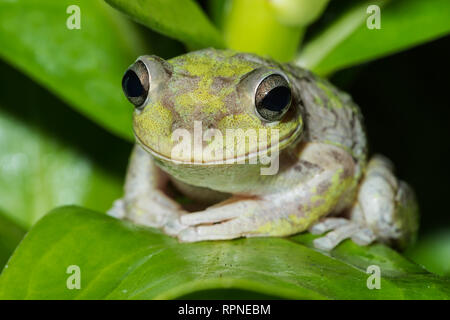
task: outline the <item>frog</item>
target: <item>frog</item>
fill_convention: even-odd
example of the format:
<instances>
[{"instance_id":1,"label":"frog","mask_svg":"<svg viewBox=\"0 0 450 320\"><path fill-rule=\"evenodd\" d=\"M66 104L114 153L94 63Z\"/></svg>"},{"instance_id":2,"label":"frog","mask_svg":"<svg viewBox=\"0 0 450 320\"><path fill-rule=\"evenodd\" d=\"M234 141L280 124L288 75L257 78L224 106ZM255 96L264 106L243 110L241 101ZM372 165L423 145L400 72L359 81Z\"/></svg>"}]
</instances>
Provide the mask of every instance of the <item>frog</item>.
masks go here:
<instances>
[{"instance_id":1,"label":"frog","mask_svg":"<svg viewBox=\"0 0 450 320\"><path fill-rule=\"evenodd\" d=\"M116 201L108 212L112 216L140 225L156 228L182 242L212 241L256 237L286 237L303 232L314 233L313 246L320 250L330 251L348 238L362 247L376 242L402 249L415 241L419 223L419 210L413 189L395 175L393 163L385 157L377 154L369 157L366 133L360 109L350 96L313 72L291 63L281 63L266 57L230 50L208 48L191 52L166 60L154 55L142 55L126 71L122 80L123 93L133 105L133 130L136 142L131 155L125 182L123 197ZM203 205L190 211L180 200L179 195ZM227 134L233 136L225 143L219 143Z\"/></svg>"}]
</instances>

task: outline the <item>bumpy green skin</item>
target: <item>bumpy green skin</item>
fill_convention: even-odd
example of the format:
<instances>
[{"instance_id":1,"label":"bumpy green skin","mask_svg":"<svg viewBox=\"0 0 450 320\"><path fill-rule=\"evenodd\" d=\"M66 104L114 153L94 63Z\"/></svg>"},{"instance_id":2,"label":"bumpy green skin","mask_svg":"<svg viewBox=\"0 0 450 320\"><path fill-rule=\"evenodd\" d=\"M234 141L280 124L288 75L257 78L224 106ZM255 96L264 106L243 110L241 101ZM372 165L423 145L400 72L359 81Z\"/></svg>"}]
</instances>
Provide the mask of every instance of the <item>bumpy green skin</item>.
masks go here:
<instances>
[{"instance_id":1,"label":"bumpy green skin","mask_svg":"<svg viewBox=\"0 0 450 320\"><path fill-rule=\"evenodd\" d=\"M192 54L183 55L168 61L166 69L170 77L163 88L151 96L148 104L143 111L135 114L134 121L134 129L136 134L142 142L164 157L171 157L171 151L174 145L171 140L173 131L179 128L188 129L193 135L194 121L201 121L204 129L213 128L221 130L224 135L226 129L259 129L266 128L280 130L280 141L292 135L302 125L302 119L299 113L294 109L277 125L268 127L256 115L252 103L241 103L248 94L247 90L243 93L239 83L247 74L259 67L264 66L275 68L279 66L254 56L228 51L205 50ZM256 145L250 150L243 150L243 152L255 152ZM179 159L189 161L192 159Z\"/></svg>"},{"instance_id":2,"label":"bumpy green skin","mask_svg":"<svg viewBox=\"0 0 450 320\"><path fill-rule=\"evenodd\" d=\"M367 163L366 136L363 129L361 112L348 95L338 90L328 82L301 68L288 64L280 64L254 55L225 50L207 49L186 54L167 61L161 61L164 71L163 80L150 92L147 104L135 112L133 128L138 142L152 157L154 162L188 193L192 190L212 190L219 193L231 194L235 197L258 197L261 201L239 207L239 214L251 218L248 227L236 234L216 238L231 238L239 236L289 235L306 229L325 215L351 208L357 196L358 186L363 177ZM280 170L276 175L260 175L261 163L252 164L220 163L212 156L199 162L191 157L173 157L172 151L176 143L172 140L175 129L184 129L194 135L194 121L201 121L203 132L209 129L219 130L225 137L227 129L268 129L269 136L272 129L279 130ZM262 68L281 71L288 77L292 92L292 106L280 122L269 123L260 119L255 110L252 74ZM248 159L274 148L269 139L269 143L248 145L237 143L237 157ZM188 236L186 241L194 241L202 239ZM204 239L216 239L212 234ZM228 210L238 210L230 205ZM225 214L228 207L223 206ZM140 169L130 168L135 172Z\"/></svg>"},{"instance_id":3,"label":"bumpy green skin","mask_svg":"<svg viewBox=\"0 0 450 320\"><path fill-rule=\"evenodd\" d=\"M299 136L303 134L303 140L322 142L340 146L353 154L359 166L360 174L366 159L365 136L361 127L359 110L351 101L349 97L339 92L324 80L318 79L307 71L288 65L281 65L254 55L227 51L209 49L180 56L168 61L167 69L170 76L164 87L153 94L142 112L136 112L134 116L134 130L139 142L155 154L159 165L178 179L186 183L209 188L224 192L243 192L258 193L255 189L262 179L268 179L267 183L273 190L276 177L261 177L258 166L232 164L228 165L189 164L193 159L177 159L188 163L173 163L171 152L175 144L172 140L172 133L179 128L187 129L194 136L194 121L202 121L203 132L210 128L219 129L225 137L227 129L254 129L279 130L280 150L294 145L298 140ZM257 116L253 102L250 97L253 93L240 86L244 78L251 72L260 67L284 71L293 85L294 95L293 105L281 121L274 125L263 121ZM240 149L237 156L250 155L263 148L257 145L251 146L249 151L248 144L246 150ZM303 115L308 116L309 128L303 129ZM242 191L238 185L243 183L247 185Z\"/></svg>"}]
</instances>

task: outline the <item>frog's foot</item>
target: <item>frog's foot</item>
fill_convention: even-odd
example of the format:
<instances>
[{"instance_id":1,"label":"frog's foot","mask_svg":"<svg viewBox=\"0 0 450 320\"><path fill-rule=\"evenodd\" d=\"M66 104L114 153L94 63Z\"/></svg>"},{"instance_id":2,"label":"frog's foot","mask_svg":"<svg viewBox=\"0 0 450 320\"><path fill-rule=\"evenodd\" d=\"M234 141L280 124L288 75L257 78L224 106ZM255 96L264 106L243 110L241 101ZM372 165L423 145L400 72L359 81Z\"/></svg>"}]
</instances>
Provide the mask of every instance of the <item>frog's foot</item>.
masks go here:
<instances>
[{"instance_id":1,"label":"frog's foot","mask_svg":"<svg viewBox=\"0 0 450 320\"><path fill-rule=\"evenodd\" d=\"M139 203L136 201L128 201L126 206L125 199L118 199L113 204L112 208L106 212L107 214L118 219L127 219L132 221L135 223L157 228L162 228L166 234L174 236L180 232L183 227L179 222L179 218L184 212L175 207L170 208L166 205L156 204L151 204L146 201ZM126 208L126 207L128 207L128 212Z\"/></svg>"},{"instance_id":2,"label":"frog's foot","mask_svg":"<svg viewBox=\"0 0 450 320\"><path fill-rule=\"evenodd\" d=\"M137 224L163 229L166 234L173 235L178 234L182 227L179 221L179 217L186 213L176 201L167 194L168 178L153 162L152 157L137 144L134 149L131 157L126 179L124 197L114 202L113 206L108 212L108 214L117 218L130 220Z\"/></svg>"},{"instance_id":3,"label":"frog's foot","mask_svg":"<svg viewBox=\"0 0 450 320\"><path fill-rule=\"evenodd\" d=\"M124 201L123 199L119 199L115 201L114 202L112 208L107 211L107 214L118 219L122 219L125 217L126 213L125 208Z\"/></svg>"},{"instance_id":4,"label":"frog's foot","mask_svg":"<svg viewBox=\"0 0 450 320\"><path fill-rule=\"evenodd\" d=\"M261 211L261 200L251 199L245 199L231 198L217 205L210 207L203 211L187 214L180 217L180 221L182 225L187 227L178 234L178 237L181 242L193 242L207 240L223 240L249 236L255 230L256 224L256 219L251 218L252 215L246 213L257 211Z\"/></svg>"},{"instance_id":5,"label":"frog's foot","mask_svg":"<svg viewBox=\"0 0 450 320\"><path fill-rule=\"evenodd\" d=\"M178 204L172 201L164 195L154 190L153 192L145 197L138 197L130 199L125 199L123 205L125 208L126 214L125 218L137 224L158 228L162 228L166 234L173 235L171 236L178 234L183 227L179 222L182 215L186 213L186 212L182 210Z\"/></svg>"},{"instance_id":6,"label":"frog's foot","mask_svg":"<svg viewBox=\"0 0 450 320\"><path fill-rule=\"evenodd\" d=\"M314 246L319 249L327 251L331 250L335 247L342 241L348 238L350 238L356 243L360 245L367 245L373 242L377 238L370 229L350 220L343 218L335 218L331 217L325 219L314 225L308 230L314 234L321 234L328 232L325 236L314 240Z\"/></svg>"},{"instance_id":7,"label":"frog's foot","mask_svg":"<svg viewBox=\"0 0 450 320\"><path fill-rule=\"evenodd\" d=\"M350 212L351 219L361 225L365 225L375 234L378 241L403 249L414 241L418 230L418 208L413 190L404 182L399 180L395 177L392 163L383 156L377 155L369 162L365 176L360 186L356 203Z\"/></svg>"},{"instance_id":8,"label":"frog's foot","mask_svg":"<svg viewBox=\"0 0 450 320\"><path fill-rule=\"evenodd\" d=\"M331 230L327 235L314 241L314 245L318 248L326 250L331 250L344 239L349 238L361 245L367 245L375 241L381 242L403 248L413 241L418 228L418 212L413 191L407 184L397 179L393 173L393 166L387 159L381 156L375 156L369 163L365 176L361 183L355 204L349 211L350 220L343 218L326 218L310 228L311 233L321 234Z\"/></svg>"}]
</instances>

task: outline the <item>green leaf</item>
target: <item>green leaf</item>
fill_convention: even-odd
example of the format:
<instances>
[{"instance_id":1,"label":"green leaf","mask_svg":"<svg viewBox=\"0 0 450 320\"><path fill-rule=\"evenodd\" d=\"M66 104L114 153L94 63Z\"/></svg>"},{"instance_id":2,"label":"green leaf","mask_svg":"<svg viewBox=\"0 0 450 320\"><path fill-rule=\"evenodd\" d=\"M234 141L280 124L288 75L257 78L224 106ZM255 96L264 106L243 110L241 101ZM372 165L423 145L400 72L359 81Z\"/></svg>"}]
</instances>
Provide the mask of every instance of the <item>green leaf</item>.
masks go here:
<instances>
[{"instance_id":1,"label":"green leaf","mask_svg":"<svg viewBox=\"0 0 450 320\"><path fill-rule=\"evenodd\" d=\"M226 18L231 8L232 2L232 0L209 0L205 3L207 3L207 7L209 15L214 24L216 25L219 30L223 30Z\"/></svg>"},{"instance_id":2,"label":"green leaf","mask_svg":"<svg viewBox=\"0 0 450 320\"><path fill-rule=\"evenodd\" d=\"M320 16L330 0L317 0L313 1L307 0L279 0L277 1L271 1L270 4L275 10L275 14L277 18L282 23L287 25L296 26L306 26L310 24Z\"/></svg>"},{"instance_id":3,"label":"green leaf","mask_svg":"<svg viewBox=\"0 0 450 320\"><path fill-rule=\"evenodd\" d=\"M393 1L385 0L363 1L358 1L326 28L305 45L295 62L322 75L330 73L340 69L382 57L443 36L450 32L450 20L447 15L450 10L450 0L397 0ZM367 29L366 20L371 14L366 12L369 5L378 5L381 9L381 29Z\"/></svg>"},{"instance_id":4,"label":"green leaf","mask_svg":"<svg viewBox=\"0 0 450 320\"><path fill-rule=\"evenodd\" d=\"M20 227L7 218L1 210L0 212L0 270L2 270L4 266L13 252L17 245L23 237L26 231Z\"/></svg>"},{"instance_id":5,"label":"green leaf","mask_svg":"<svg viewBox=\"0 0 450 320\"><path fill-rule=\"evenodd\" d=\"M43 215L56 206L67 204L78 204L97 210L104 211L110 207L114 199L121 197L124 172L131 145L111 135L73 111L53 96L26 77L0 61L0 74L9 81L3 81L0 87L0 205L9 218L23 227L28 228Z\"/></svg>"},{"instance_id":6,"label":"green leaf","mask_svg":"<svg viewBox=\"0 0 450 320\"><path fill-rule=\"evenodd\" d=\"M46 87L80 112L122 137L132 139L131 121L132 109L121 91L121 78L125 70L139 55L151 52L134 26L116 11L100 0L24 0L11 1L7 0L0 0L0 56ZM81 29L67 29L66 22L71 15L65 12L70 5L78 5L80 9Z\"/></svg>"},{"instance_id":7,"label":"green leaf","mask_svg":"<svg viewBox=\"0 0 450 320\"><path fill-rule=\"evenodd\" d=\"M224 46L222 37L219 31L214 26L196 2L192 0L142 0L138 1L120 0L106 0L108 3L129 15L137 21L160 33L183 42L192 48L214 47L219 48Z\"/></svg>"},{"instance_id":8,"label":"green leaf","mask_svg":"<svg viewBox=\"0 0 450 320\"><path fill-rule=\"evenodd\" d=\"M186 244L179 244L176 239L164 235L154 229L138 227L92 211L76 207L64 207L55 210L47 215L28 233L15 252L0 277L0 299L170 299L185 296L192 297L208 290L241 290L258 294L284 298L333 299L450 299L450 280L436 276L413 264L389 248L379 245L363 249L349 241L329 255L319 252L309 247L312 236L302 235L291 238L256 238ZM371 263L381 267L381 290L368 290L366 268ZM80 290L69 290L66 285L69 275L66 271L71 264L80 267Z\"/></svg>"},{"instance_id":9,"label":"green leaf","mask_svg":"<svg viewBox=\"0 0 450 320\"><path fill-rule=\"evenodd\" d=\"M450 229L445 230L436 230L432 233L426 236L421 237L417 244L405 253L407 257L419 264L423 265L428 270L439 275L450 277Z\"/></svg>"},{"instance_id":10,"label":"green leaf","mask_svg":"<svg viewBox=\"0 0 450 320\"><path fill-rule=\"evenodd\" d=\"M292 26L283 24L276 17L275 10L271 5L269 1L253 0L232 0L230 6L229 10L222 12L226 15L223 27L224 36L227 47L238 51L249 52L263 56L267 56L276 60L283 62L291 61L295 56L304 31L304 27Z\"/></svg>"}]
</instances>

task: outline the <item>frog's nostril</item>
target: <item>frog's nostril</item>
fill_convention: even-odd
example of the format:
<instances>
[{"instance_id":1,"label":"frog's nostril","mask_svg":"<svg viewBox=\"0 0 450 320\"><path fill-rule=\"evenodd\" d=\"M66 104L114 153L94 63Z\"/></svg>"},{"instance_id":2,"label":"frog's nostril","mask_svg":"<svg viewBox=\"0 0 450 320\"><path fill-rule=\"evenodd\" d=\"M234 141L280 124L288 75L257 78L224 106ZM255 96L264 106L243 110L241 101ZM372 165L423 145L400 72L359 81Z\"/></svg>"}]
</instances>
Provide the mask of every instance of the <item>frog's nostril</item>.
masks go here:
<instances>
[{"instance_id":1,"label":"frog's nostril","mask_svg":"<svg viewBox=\"0 0 450 320\"><path fill-rule=\"evenodd\" d=\"M149 73L145 65L142 61L137 61L127 70L123 77L122 82L122 87L125 94L129 101L135 105L138 108L144 105L148 94L150 85L149 80Z\"/></svg>"},{"instance_id":2,"label":"frog's nostril","mask_svg":"<svg viewBox=\"0 0 450 320\"><path fill-rule=\"evenodd\" d=\"M130 70L128 70L125 74L123 78L122 84L125 94L129 97L138 97L142 95L144 90L139 78L134 71Z\"/></svg>"}]
</instances>

